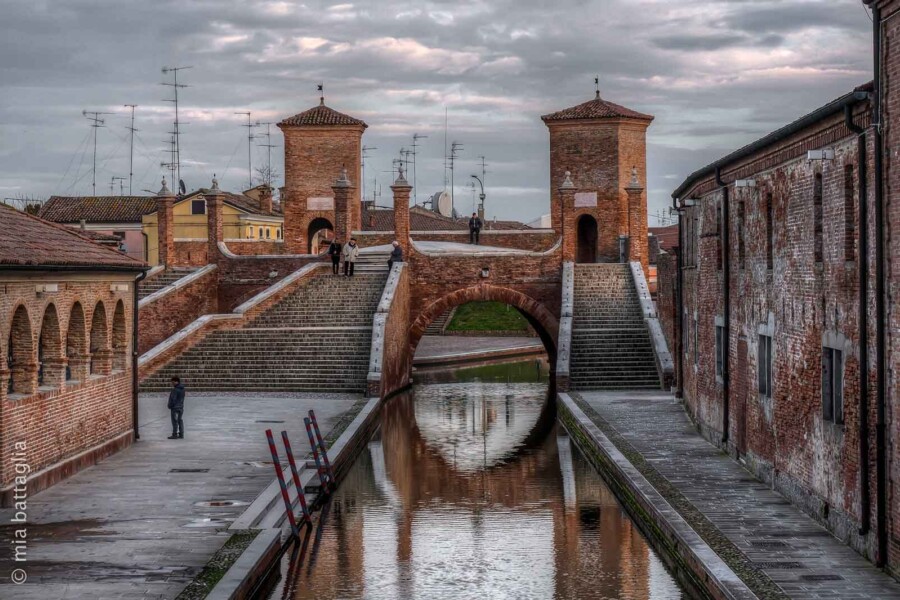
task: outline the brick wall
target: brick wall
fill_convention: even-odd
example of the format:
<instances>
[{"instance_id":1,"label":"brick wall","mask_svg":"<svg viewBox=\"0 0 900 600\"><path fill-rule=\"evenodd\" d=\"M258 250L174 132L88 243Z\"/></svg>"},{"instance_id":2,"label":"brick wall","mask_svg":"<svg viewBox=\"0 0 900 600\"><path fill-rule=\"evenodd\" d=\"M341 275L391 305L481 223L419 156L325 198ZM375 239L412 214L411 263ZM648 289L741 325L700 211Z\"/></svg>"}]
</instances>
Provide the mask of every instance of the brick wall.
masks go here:
<instances>
[{"instance_id":1,"label":"brick wall","mask_svg":"<svg viewBox=\"0 0 900 600\"><path fill-rule=\"evenodd\" d=\"M209 264L208 256L207 241L179 241L175 240L174 249L175 259L174 266L190 266L197 267Z\"/></svg>"},{"instance_id":2,"label":"brick wall","mask_svg":"<svg viewBox=\"0 0 900 600\"><path fill-rule=\"evenodd\" d=\"M557 242L560 236L554 231L510 231L502 230L494 231L482 230L480 237L480 245L519 249L535 252L544 252L550 250ZM409 236L415 241L433 241L463 243L469 243L469 231L449 232L432 232L412 231ZM376 232L354 232L362 247L367 247L390 244L395 238L394 232Z\"/></svg>"},{"instance_id":3,"label":"brick wall","mask_svg":"<svg viewBox=\"0 0 900 600\"><path fill-rule=\"evenodd\" d=\"M250 241L252 240L241 241L229 240L226 244L228 249L235 254L240 255L252 256L257 255L277 255L286 254L285 246L282 241L268 240Z\"/></svg>"},{"instance_id":4,"label":"brick wall","mask_svg":"<svg viewBox=\"0 0 900 600\"><path fill-rule=\"evenodd\" d=\"M678 362L681 358L676 345L678 340L677 327L677 259L675 255L662 251L657 254L657 290L656 294L657 312L661 327L675 364L676 378L678 371Z\"/></svg>"},{"instance_id":5,"label":"brick wall","mask_svg":"<svg viewBox=\"0 0 900 600\"><path fill-rule=\"evenodd\" d=\"M859 230L856 221L859 181L854 179L849 213L845 201L845 166L858 175L856 141L837 115L728 169L723 177L727 182L739 177L756 179L756 188L730 189L731 318L730 345L726 352L730 366L729 450L743 459L753 471L865 555L873 556L873 535L860 537L857 532L860 517L859 446L858 262L855 255L847 256L847 231ZM721 193L710 179L698 182L686 197L698 198L696 206L685 210L681 221L688 237L683 246L684 322L682 360L686 409L713 442L722 440L723 385L716 372L716 325L724 317L722 272L719 261ZM823 346L827 339L844 349L844 425L823 420L821 371ZM773 349L771 398L760 394L758 354L760 329L771 329ZM662 254L659 263L660 311L670 311L669 299L674 289L674 267ZM806 149L835 148L834 161L806 161ZM817 173L822 177L821 226L817 235L815 184ZM674 314L662 321L674 349ZM869 323L870 356L874 356L874 323ZM874 377L870 375L870 407L874 407ZM821 262L816 262L816 244L821 244ZM862 125L868 115L859 113L855 120ZM874 431L873 412L867 415ZM874 236L872 221L867 226Z\"/></svg>"},{"instance_id":6,"label":"brick wall","mask_svg":"<svg viewBox=\"0 0 900 600\"><path fill-rule=\"evenodd\" d=\"M131 364L130 358L133 292L133 275L60 273L27 280L26 275L6 274L0 282L0 334L0 397L0 484L4 506L10 501L9 489L15 476L12 458L22 449L16 443L25 443L24 457L30 468L29 493L34 493L129 443L132 425ZM15 364L11 373L6 368L7 341L12 333ZM58 284L58 292L39 293L34 289L37 282ZM15 393L7 393L7 383L14 376ZM43 366L43 384L38 388L38 368ZM124 286L124 291L112 291L112 285ZM71 369L71 378L66 382L66 365ZM94 449L86 455L74 460L77 454ZM39 343L45 346L39 355Z\"/></svg>"},{"instance_id":7,"label":"brick wall","mask_svg":"<svg viewBox=\"0 0 900 600\"><path fill-rule=\"evenodd\" d=\"M172 290L153 302L145 303L139 310L139 334L138 351L141 355L201 316L218 311L218 274L216 269L189 284Z\"/></svg>"}]
</instances>

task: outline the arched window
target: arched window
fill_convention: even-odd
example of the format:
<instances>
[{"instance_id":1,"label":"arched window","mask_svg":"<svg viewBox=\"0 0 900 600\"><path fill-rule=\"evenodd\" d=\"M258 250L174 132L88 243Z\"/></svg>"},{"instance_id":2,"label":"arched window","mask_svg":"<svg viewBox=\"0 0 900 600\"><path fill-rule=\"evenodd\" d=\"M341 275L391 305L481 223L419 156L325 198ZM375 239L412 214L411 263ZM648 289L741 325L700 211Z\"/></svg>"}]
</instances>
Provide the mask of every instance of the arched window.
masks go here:
<instances>
[{"instance_id":1,"label":"arched window","mask_svg":"<svg viewBox=\"0 0 900 600\"><path fill-rule=\"evenodd\" d=\"M260 227L258 229L258 238L261 239L263 238L263 229L264 228Z\"/></svg>"},{"instance_id":2,"label":"arched window","mask_svg":"<svg viewBox=\"0 0 900 600\"><path fill-rule=\"evenodd\" d=\"M265 234L266 239L270 239L271 237L271 229L266 227Z\"/></svg>"},{"instance_id":3,"label":"arched window","mask_svg":"<svg viewBox=\"0 0 900 600\"><path fill-rule=\"evenodd\" d=\"M63 384L65 375L60 326L57 310L54 304L49 304L45 310L40 330L38 346L38 384L42 386L49 386L56 387Z\"/></svg>"},{"instance_id":4,"label":"arched window","mask_svg":"<svg viewBox=\"0 0 900 600\"><path fill-rule=\"evenodd\" d=\"M75 302L70 312L66 337L66 349L65 356L67 360L66 381L84 381L88 373L89 358L87 344L86 328L84 311L81 303Z\"/></svg>"},{"instance_id":5,"label":"arched window","mask_svg":"<svg viewBox=\"0 0 900 600\"><path fill-rule=\"evenodd\" d=\"M15 311L7 344L7 363L10 373L10 380L8 386L8 393L25 394L33 394L37 387L37 374L32 329L28 312L24 305L20 305Z\"/></svg>"},{"instance_id":6,"label":"arched window","mask_svg":"<svg viewBox=\"0 0 900 600\"><path fill-rule=\"evenodd\" d=\"M123 300L118 300L114 313L112 333L113 352L112 363L113 370L121 371L127 369L127 353L128 347L127 330L124 305Z\"/></svg>"},{"instance_id":7,"label":"arched window","mask_svg":"<svg viewBox=\"0 0 900 600\"><path fill-rule=\"evenodd\" d=\"M108 375L111 370L111 355L109 347L109 341L107 320L105 307L102 301L98 301L93 312L90 336L90 354L91 358L90 367L90 373L93 375Z\"/></svg>"}]
</instances>

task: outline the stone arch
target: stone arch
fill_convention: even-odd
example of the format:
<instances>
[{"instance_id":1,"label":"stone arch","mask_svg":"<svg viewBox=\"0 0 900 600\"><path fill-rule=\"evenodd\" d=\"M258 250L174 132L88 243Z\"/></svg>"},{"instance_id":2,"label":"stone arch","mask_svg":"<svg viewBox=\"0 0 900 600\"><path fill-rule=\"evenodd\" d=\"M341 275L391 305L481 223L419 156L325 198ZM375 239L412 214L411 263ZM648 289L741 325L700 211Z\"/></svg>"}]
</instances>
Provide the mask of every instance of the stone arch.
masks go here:
<instances>
[{"instance_id":1,"label":"stone arch","mask_svg":"<svg viewBox=\"0 0 900 600\"><path fill-rule=\"evenodd\" d=\"M322 231L331 231L333 238L334 227L332 223L329 219L322 217L316 217L310 221L307 230L307 250L309 254L317 254L322 250L323 244L323 236L320 235Z\"/></svg>"},{"instance_id":2,"label":"stone arch","mask_svg":"<svg viewBox=\"0 0 900 600\"><path fill-rule=\"evenodd\" d=\"M583 214L577 219L576 230L577 234L576 241L576 262L581 263L593 263L597 262L598 250L599 226L595 216L588 214Z\"/></svg>"},{"instance_id":3,"label":"stone arch","mask_svg":"<svg viewBox=\"0 0 900 600\"><path fill-rule=\"evenodd\" d=\"M127 369L128 359L128 345L127 328L124 305L121 299L117 303L114 312L112 328L112 369L121 371Z\"/></svg>"},{"instance_id":4,"label":"stone arch","mask_svg":"<svg viewBox=\"0 0 900 600\"><path fill-rule=\"evenodd\" d=\"M102 301L98 301L94 309L92 316L90 334L90 373L93 375L108 375L111 371L111 354L109 340L109 332L106 311L105 307Z\"/></svg>"},{"instance_id":5,"label":"stone arch","mask_svg":"<svg viewBox=\"0 0 900 600\"><path fill-rule=\"evenodd\" d=\"M35 393L37 389L37 366L32 327L29 314L24 304L19 304L13 314L6 347L7 368L10 372L7 393L24 394L28 395Z\"/></svg>"},{"instance_id":6,"label":"stone arch","mask_svg":"<svg viewBox=\"0 0 900 600\"><path fill-rule=\"evenodd\" d=\"M45 307L38 340L38 384L42 386L58 387L64 382L65 374L65 362L63 354L63 348L59 318L56 306L52 302Z\"/></svg>"},{"instance_id":7,"label":"stone arch","mask_svg":"<svg viewBox=\"0 0 900 600\"><path fill-rule=\"evenodd\" d=\"M559 327L558 320L543 304L520 292L509 288L487 284L480 284L458 290L444 295L433 302L420 313L410 328L410 357L414 356L417 346L429 324L439 316L451 308L474 301L498 301L512 306L520 311L539 335L546 349L554 369L556 358L556 343Z\"/></svg>"},{"instance_id":8,"label":"stone arch","mask_svg":"<svg viewBox=\"0 0 900 600\"><path fill-rule=\"evenodd\" d=\"M70 311L67 329L65 355L67 361L66 380L84 381L88 375L89 359L89 353L87 339L85 314L81 303L76 300Z\"/></svg>"}]
</instances>

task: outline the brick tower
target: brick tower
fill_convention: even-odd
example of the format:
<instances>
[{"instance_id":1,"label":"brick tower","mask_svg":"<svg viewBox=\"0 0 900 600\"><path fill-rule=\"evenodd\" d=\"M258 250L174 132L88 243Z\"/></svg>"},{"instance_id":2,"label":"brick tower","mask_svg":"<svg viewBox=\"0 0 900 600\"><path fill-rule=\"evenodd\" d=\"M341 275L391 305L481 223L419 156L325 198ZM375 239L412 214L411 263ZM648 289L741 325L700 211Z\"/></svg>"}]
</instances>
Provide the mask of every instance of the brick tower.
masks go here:
<instances>
[{"instance_id":1,"label":"brick tower","mask_svg":"<svg viewBox=\"0 0 900 600\"><path fill-rule=\"evenodd\" d=\"M361 137L367 126L365 122L334 110L325 105L323 97L318 106L283 120L278 125L284 136L285 185L282 191L282 203L284 214L284 240L286 253L303 254L309 252L310 237L319 229L329 225L333 230L335 223L335 207L332 186L337 175L344 169L358 176L361 168ZM355 187L351 193L352 216L351 230L359 230L361 221L359 187Z\"/></svg>"},{"instance_id":2,"label":"brick tower","mask_svg":"<svg viewBox=\"0 0 900 600\"><path fill-rule=\"evenodd\" d=\"M602 99L598 91L594 100L541 117L550 130L551 226L562 234L563 204L558 182L564 181L568 170L575 187L573 218L577 262L614 262L620 259L620 236L628 236L630 229L629 195L626 190L632 179L632 169L635 168L642 189L646 189L646 131L654 116L640 113ZM643 218L646 223L646 197L643 197Z\"/></svg>"}]
</instances>

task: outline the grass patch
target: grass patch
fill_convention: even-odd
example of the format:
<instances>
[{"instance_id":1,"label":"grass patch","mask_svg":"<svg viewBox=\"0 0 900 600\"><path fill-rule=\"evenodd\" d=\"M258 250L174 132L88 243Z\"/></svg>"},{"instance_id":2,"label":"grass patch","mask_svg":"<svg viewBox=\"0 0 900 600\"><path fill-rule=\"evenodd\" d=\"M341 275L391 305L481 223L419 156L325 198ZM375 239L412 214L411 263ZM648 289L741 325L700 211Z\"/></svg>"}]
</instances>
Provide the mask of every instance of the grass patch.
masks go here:
<instances>
[{"instance_id":1,"label":"grass patch","mask_svg":"<svg viewBox=\"0 0 900 600\"><path fill-rule=\"evenodd\" d=\"M445 331L517 331L526 332L528 328L528 323L518 310L511 306L500 302L490 301L479 301L467 303L458 307L451 321Z\"/></svg>"},{"instance_id":2,"label":"grass patch","mask_svg":"<svg viewBox=\"0 0 900 600\"><path fill-rule=\"evenodd\" d=\"M248 530L234 533L213 556L200 572L177 597L176 600L200 600L206 597L209 593L222 578L227 571L252 542L258 534L259 530Z\"/></svg>"}]
</instances>

